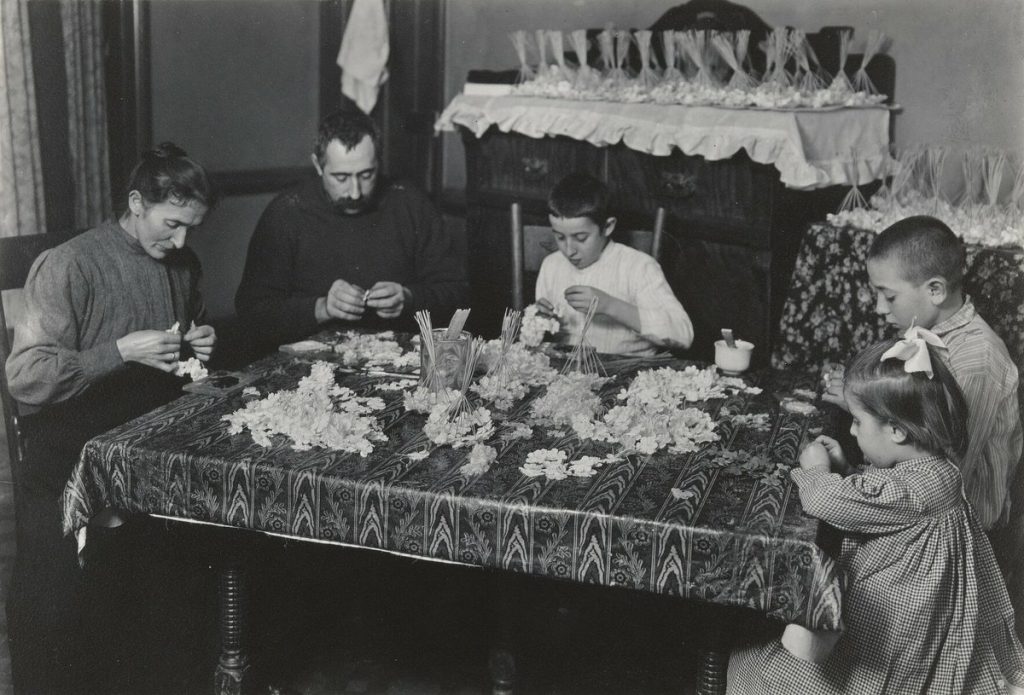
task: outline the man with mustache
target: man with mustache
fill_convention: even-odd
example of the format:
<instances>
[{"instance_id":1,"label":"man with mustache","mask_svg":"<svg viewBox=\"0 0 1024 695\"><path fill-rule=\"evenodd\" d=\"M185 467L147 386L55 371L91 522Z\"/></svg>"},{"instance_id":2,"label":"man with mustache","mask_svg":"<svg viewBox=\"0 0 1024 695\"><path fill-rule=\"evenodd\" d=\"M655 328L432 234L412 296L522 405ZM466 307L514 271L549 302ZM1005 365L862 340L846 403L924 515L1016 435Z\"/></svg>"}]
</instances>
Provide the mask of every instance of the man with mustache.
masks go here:
<instances>
[{"instance_id":1,"label":"man with mustache","mask_svg":"<svg viewBox=\"0 0 1024 695\"><path fill-rule=\"evenodd\" d=\"M265 348L307 337L329 323L377 328L416 329L411 317L416 310L427 309L444 318L469 299L463 257L429 199L419 191L402 184L384 180L379 171L380 135L372 119L354 107L346 107L322 120L312 161L317 175L279 194L264 211L251 240L242 279L236 295L236 311Z\"/></svg>"}]
</instances>

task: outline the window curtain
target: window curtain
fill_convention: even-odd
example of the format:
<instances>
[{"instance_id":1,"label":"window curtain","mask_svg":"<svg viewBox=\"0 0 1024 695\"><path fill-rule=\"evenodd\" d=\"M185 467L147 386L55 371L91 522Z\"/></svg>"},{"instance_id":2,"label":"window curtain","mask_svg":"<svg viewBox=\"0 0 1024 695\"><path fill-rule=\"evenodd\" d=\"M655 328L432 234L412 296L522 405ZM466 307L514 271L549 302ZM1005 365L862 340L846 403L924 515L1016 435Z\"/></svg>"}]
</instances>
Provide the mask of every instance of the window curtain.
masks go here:
<instances>
[{"instance_id":1,"label":"window curtain","mask_svg":"<svg viewBox=\"0 0 1024 695\"><path fill-rule=\"evenodd\" d=\"M0 69L0 236L17 236L45 232L45 209L43 195L43 182L29 28L27 0L0 0L0 53L3 57Z\"/></svg>"},{"instance_id":2,"label":"window curtain","mask_svg":"<svg viewBox=\"0 0 1024 695\"><path fill-rule=\"evenodd\" d=\"M77 0L61 0L61 18L64 48L68 111L68 140L74 188L74 206L75 226L80 229L95 226L111 215L110 203L111 199L101 17L102 3Z\"/></svg>"}]
</instances>

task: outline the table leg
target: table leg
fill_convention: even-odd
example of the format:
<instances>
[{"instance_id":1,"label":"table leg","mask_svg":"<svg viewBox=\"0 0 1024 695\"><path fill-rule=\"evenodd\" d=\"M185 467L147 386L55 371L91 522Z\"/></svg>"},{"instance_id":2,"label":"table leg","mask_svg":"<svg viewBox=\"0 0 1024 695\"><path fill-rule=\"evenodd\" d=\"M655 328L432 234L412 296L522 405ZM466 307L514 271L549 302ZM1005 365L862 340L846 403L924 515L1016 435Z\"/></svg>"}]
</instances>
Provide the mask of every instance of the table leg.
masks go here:
<instances>
[{"instance_id":1,"label":"table leg","mask_svg":"<svg viewBox=\"0 0 1024 695\"><path fill-rule=\"evenodd\" d=\"M221 652L215 672L214 690L219 695L239 695L242 691L244 678L249 668L249 659L246 649L246 631L248 615L246 600L246 579L244 566L240 558L232 558L225 561L220 570L218 589L219 617L219 627L221 643Z\"/></svg>"},{"instance_id":2,"label":"table leg","mask_svg":"<svg viewBox=\"0 0 1024 695\"><path fill-rule=\"evenodd\" d=\"M488 583L489 606L491 606L490 625L491 631L488 655L488 667L492 695L513 695L515 689L516 671L515 646L516 642L512 629L513 620L521 604L517 579L496 573L490 576Z\"/></svg>"},{"instance_id":3,"label":"table leg","mask_svg":"<svg viewBox=\"0 0 1024 695\"><path fill-rule=\"evenodd\" d=\"M724 649L702 649L698 651L697 682L696 695L726 695L726 679L729 656L729 651Z\"/></svg>"},{"instance_id":4,"label":"table leg","mask_svg":"<svg viewBox=\"0 0 1024 695\"><path fill-rule=\"evenodd\" d=\"M491 695L513 695L515 680L515 659L513 653L508 649L501 646L495 646L490 649L488 664L491 681Z\"/></svg>"}]
</instances>

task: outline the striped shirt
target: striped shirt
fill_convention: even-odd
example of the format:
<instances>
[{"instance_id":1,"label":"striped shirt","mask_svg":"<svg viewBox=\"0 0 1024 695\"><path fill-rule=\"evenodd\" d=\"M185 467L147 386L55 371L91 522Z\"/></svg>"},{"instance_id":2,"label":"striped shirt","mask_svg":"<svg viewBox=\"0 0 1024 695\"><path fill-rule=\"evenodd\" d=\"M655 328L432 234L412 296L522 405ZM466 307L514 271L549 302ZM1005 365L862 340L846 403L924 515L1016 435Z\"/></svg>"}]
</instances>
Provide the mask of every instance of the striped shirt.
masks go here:
<instances>
[{"instance_id":1,"label":"striped shirt","mask_svg":"<svg viewBox=\"0 0 1024 695\"><path fill-rule=\"evenodd\" d=\"M1018 398L1018 371L1003 342L976 311L970 297L966 297L964 304L954 315L931 328L945 343L948 349L947 362L965 397L968 408L969 449L961 465L967 497L973 505L982 527L988 529L1004 525L1009 521L1011 501L1009 494L1024 443Z\"/></svg>"},{"instance_id":2,"label":"striped shirt","mask_svg":"<svg viewBox=\"0 0 1024 695\"><path fill-rule=\"evenodd\" d=\"M691 321L670 287L658 262L649 255L611 240L596 262L582 269L576 268L558 251L543 259L536 286L536 299L545 299L553 305L561 320L563 337L568 342L577 343L585 316L572 308L564 298L565 289L576 285L591 286L638 307L641 329L638 333L602 315L595 316L586 338L601 353L643 355L655 354L657 346L669 345L688 348L694 339Z\"/></svg>"}]
</instances>

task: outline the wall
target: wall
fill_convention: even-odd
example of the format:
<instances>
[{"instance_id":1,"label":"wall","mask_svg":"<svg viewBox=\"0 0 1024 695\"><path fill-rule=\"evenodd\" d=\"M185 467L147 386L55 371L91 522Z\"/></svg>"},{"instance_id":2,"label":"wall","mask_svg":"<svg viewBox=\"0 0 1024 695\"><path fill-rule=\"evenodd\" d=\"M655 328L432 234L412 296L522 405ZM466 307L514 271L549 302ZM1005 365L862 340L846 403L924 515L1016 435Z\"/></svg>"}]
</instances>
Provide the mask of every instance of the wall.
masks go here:
<instances>
[{"instance_id":1,"label":"wall","mask_svg":"<svg viewBox=\"0 0 1024 695\"><path fill-rule=\"evenodd\" d=\"M151 75L154 142L174 140L212 172L237 172L308 165L319 116L319 3L312 0L163 0L151 4ZM203 291L211 317L233 315L233 298L242 272L247 246L258 217L272 196L268 195L244 195L226 198L208 215L201 230L193 233L189 243L203 263Z\"/></svg>"},{"instance_id":2,"label":"wall","mask_svg":"<svg viewBox=\"0 0 1024 695\"><path fill-rule=\"evenodd\" d=\"M968 146L985 146L1021 152L1024 141L1024 29L1024 3L1016 0L803 0L751 0L745 3L771 25L789 25L811 31L830 25L852 25L856 31L854 50L859 50L869 29L879 28L892 38L890 53L896 61L896 102L904 108L895 120L894 137L897 146L924 143L949 145L952 158ZM517 29L573 29L599 27L611 22L620 27L648 27L675 2L600 0L574 0L563 2L544 0L448 0L445 93L449 100L460 90L469 68L501 69L513 67L518 63L507 33ZM445 134L445 187L461 189L465 184L463 151L457 135Z\"/></svg>"}]
</instances>

